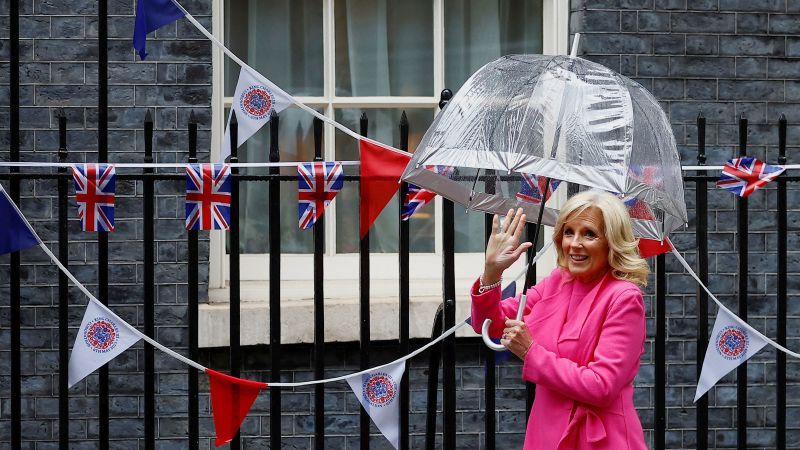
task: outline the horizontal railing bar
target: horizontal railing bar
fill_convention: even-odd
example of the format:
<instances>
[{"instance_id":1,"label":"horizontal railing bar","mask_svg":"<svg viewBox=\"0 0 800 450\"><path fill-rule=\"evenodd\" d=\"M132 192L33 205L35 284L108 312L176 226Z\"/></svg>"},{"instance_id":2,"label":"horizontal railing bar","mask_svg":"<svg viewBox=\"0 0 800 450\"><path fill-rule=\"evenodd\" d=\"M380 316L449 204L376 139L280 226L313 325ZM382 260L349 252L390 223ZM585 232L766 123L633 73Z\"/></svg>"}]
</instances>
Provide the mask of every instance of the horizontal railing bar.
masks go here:
<instances>
[{"instance_id":1,"label":"horizontal railing bar","mask_svg":"<svg viewBox=\"0 0 800 450\"><path fill-rule=\"evenodd\" d=\"M172 180L181 181L185 180L185 174L143 174L117 174L116 179L121 180ZM50 179L67 178L71 179L72 175L68 173L64 174L50 173L15 173L7 174L0 174L0 180L7 179ZM297 175L232 175L231 176L242 181L268 181L276 177L279 181L297 181ZM358 182L361 179L359 175L344 175L344 181Z\"/></svg>"},{"instance_id":2,"label":"horizontal railing bar","mask_svg":"<svg viewBox=\"0 0 800 450\"><path fill-rule=\"evenodd\" d=\"M29 173L0 173L0 180L19 179L57 179L62 177L71 178L72 174L66 173L61 174L55 173L27 172ZM140 174L117 174L116 178L122 180L144 180L148 179L163 180L185 180L185 174ZM276 177L279 181L297 181L297 175L240 175L230 175L243 181L267 181ZM705 181L716 181L720 177L711 175L685 175L682 180L690 182ZM796 182L800 181L800 175L781 175L779 178L788 182ZM359 175L345 175L343 180L357 182L361 179ZM474 180L474 177L451 177L456 181ZM477 181L486 181L485 177L481 175ZM499 179L503 180L502 175Z\"/></svg>"},{"instance_id":3,"label":"horizontal railing bar","mask_svg":"<svg viewBox=\"0 0 800 450\"><path fill-rule=\"evenodd\" d=\"M301 164L311 163L311 161L296 161L292 162L264 162L242 163L224 163L231 167L236 168L260 168L283 167L295 167ZM75 164L83 164L92 162L72 162L62 163L40 162L12 162L0 161L0 167L41 167L68 168ZM141 169L145 168L149 169L162 168L182 168L191 163L105 163L113 165L117 168L134 168ZM356 166L360 165L360 161L320 161L323 162L337 162L344 166ZM222 163L213 163L217 165Z\"/></svg>"}]
</instances>

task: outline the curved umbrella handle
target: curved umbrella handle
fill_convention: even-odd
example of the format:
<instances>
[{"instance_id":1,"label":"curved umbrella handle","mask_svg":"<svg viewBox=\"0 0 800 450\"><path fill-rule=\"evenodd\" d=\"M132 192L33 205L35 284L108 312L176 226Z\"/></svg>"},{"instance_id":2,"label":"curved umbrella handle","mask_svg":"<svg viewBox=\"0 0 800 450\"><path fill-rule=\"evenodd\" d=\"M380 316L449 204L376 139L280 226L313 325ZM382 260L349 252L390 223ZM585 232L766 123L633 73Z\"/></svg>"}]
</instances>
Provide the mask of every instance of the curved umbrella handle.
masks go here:
<instances>
[{"instance_id":1,"label":"curved umbrella handle","mask_svg":"<svg viewBox=\"0 0 800 450\"><path fill-rule=\"evenodd\" d=\"M503 345L494 343L489 336L489 327L491 326L492 320L490 319L485 319L484 323L483 323L481 332L483 341L487 347L494 351L498 352L503 351L508 349ZM516 319L517 320L521 320L523 316L525 304L526 304L526 296L523 294L520 298Z\"/></svg>"}]
</instances>

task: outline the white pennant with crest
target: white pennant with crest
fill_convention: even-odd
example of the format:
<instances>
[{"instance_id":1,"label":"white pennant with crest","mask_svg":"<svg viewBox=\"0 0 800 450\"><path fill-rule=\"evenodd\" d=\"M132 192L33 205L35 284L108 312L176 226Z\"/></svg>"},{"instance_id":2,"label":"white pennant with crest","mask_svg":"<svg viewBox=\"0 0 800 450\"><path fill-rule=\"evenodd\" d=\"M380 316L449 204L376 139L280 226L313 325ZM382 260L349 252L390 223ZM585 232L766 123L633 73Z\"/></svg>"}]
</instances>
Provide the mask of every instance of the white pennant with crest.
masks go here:
<instances>
[{"instance_id":1,"label":"white pennant with crest","mask_svg":"<svg viewBox=\"0 0 800 450\"><path fill-rule=\"evenodd\" d=\"M736 320L729 311L721 307L718 312L714 327L709 339L709 343L697 387L695 398L695 402L728 373L762 349L768 342L751 328Z\"/></svg>"},{"instance_id":2,"label":"white pennant with crest","mask_svg":"<svg viewBox=\"0 0 800 450\"><path fill-rule=\"evenodd\" d=\"M69 361L68 384L71 387L133 345L140 340L140 332L114 314L109 311L94 299L90 299L76 338Z\"/></svg>"},{"instance_id":3,"label":"white pennant with crest","mask_svg":"<svg viewBox=\"0 0 800 450\"><path fill-rule=\"evenodd\" d=\"M377 427L393 446L396 450L399 445L399 418L400 384L405 368L405 360L365 373L352 376L345 379Z\"/></svg>"},{"instance_id":4,"label":"white pennant with crest","mask_svg":"<svg viewBox=\"0 0 800 450\"><path fill-rule=\"evenodd\" d=\"M235 110L238 125L237 138L237 148L243 144L265 124L269 122L272 112L279 113L292 103L291 96L277 86L267 80L267 83L259 82L247 69L241 68L239 77L232 102L220 155L220 162L224 162L231 153L230 138L230 122L232 114Z\"/></svg>"}]
</instances>

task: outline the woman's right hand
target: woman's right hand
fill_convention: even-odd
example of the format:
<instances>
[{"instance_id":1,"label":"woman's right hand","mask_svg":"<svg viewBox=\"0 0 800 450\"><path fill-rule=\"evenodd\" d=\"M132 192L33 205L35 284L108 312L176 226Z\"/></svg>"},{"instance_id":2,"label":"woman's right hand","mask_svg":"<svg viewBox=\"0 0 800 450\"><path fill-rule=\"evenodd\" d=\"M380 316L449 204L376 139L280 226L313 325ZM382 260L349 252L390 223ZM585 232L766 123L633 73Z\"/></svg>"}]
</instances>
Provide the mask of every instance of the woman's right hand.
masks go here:
<instances>
[{"instance_id":1,"label":"woman's right hand","mask_svg":"<svg viewBox=\"0 0 800 450\"><path fill-rule=\"evenodd\" d=\"M509 267L527 250L533 245L529 242L519 242L526 223L526 216L519 207L516 212L512 209L507 214L501 227L498 215L494 215L492 225L492 232L487 244L486 250L484 271L481 280L484 285L493 284L500 280L503 272Z\"/></svg>"}]
</instances>

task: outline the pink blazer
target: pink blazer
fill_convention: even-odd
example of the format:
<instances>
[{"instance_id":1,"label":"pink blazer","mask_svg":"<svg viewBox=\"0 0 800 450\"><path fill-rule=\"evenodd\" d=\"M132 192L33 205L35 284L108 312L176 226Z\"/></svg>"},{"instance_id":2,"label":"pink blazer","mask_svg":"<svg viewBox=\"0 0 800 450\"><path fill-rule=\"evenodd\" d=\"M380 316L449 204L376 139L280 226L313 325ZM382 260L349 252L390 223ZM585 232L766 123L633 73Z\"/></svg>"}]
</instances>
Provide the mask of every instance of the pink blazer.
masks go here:
<instances>
[{"instance_id":1,"label":"pink blazer","mask_svg":"<svg viewBox=\"0 0 800 450\"><path fill-rule=\"evenodd\" d=\"M572 285L565 270L558 268L527 292L524 320L534 340L523 362L522 379L537 384L535 399L525 435L524 450L626 450L646 450L642 427L633 403L633 380L638 370L646 334L644 305L641 291L634 283L614 279L609 272L589 293L565 323ZM501 301L500 287L476 296L477 280L472 290L472 326L479 334L485 318L493 319L490 335L497 338L502 335L505 319L515 317L520 296Z\"/></svg>"}]
</instances>

